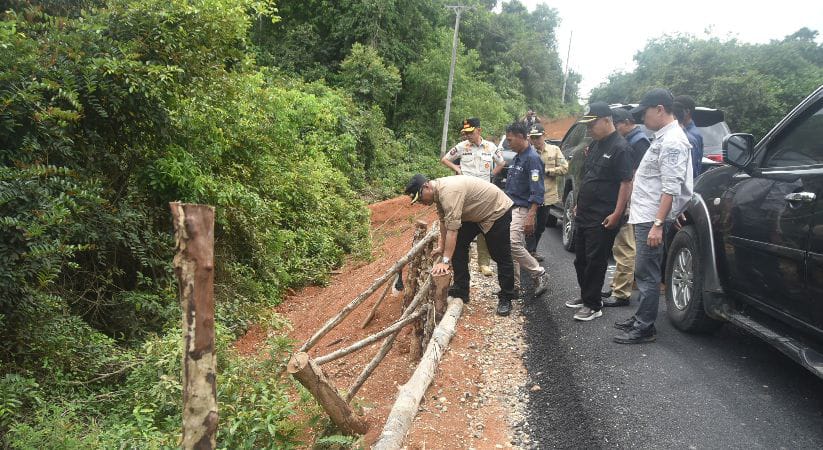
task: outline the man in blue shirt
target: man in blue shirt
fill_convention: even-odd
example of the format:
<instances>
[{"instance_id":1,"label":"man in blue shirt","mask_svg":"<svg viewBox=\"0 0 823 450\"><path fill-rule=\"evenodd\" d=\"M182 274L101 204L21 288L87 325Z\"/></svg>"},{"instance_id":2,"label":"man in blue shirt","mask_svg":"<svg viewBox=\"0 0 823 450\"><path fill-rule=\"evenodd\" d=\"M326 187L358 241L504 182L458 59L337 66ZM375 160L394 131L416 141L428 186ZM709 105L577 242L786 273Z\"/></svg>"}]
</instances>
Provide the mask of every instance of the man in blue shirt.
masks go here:
<instances>
[{"instance_id":1,"label":"man in blue shirt","mask_svg":"<svg viewBox=\"0 0 823 450\"><path fill-rule=\"evenodd\" d=\"M696 107L694 99L687 95L679 95L674 98L674 112L685 132L689 142L692 146L691 152L692 158L693 177L695 178L701 173L703 152L704 147L703 138L692 118L692 114Z\"/></svg>"},{"instance_id":2,"label":"man in blue shirt","mask_svg":"<svg viewBox=\"0 0 823 450\"><path fill-rule=\"evenodd\" d=\"M545 270L534 257L530 255L525 246L526 236L534 233L538 209L544 202L544 164L529 141L527 125L523 122L516 122L509 125L506 129L506 138L512 150L517 153L508 172L505 193L513 200L512 217L510 232L511 250L512 256L521 269L529 273L534 281L534 297L538 296L546 291L548 279ZM519 280L519 270L515 270L515 277Z\"/></svg>"}]
</instances>

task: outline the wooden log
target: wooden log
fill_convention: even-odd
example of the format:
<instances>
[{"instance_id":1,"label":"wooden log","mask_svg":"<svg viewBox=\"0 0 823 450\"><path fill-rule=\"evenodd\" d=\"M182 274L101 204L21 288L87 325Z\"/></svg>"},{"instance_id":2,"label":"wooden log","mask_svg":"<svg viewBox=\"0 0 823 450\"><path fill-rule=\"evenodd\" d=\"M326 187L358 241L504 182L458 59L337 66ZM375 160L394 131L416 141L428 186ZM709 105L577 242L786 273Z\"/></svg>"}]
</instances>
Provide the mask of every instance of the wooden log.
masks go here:
<instances>
[{"instance_id":1,"label":"wooden log","mask_svg":"<svg viewBox=\"0 0 823 450\"><path fill-rule=\"evenodd\" d=\"M433 295L434 297L434 307L436 319L439 321L445 312L447 305L448 292L452 278L452 273L449 272L443 275L433 277L434 283Z\"/></svg>"},{"instance_id":2,"label":"wooden log","mask_svg":"<svg viewBox=\"0 0 823 450\"><path fill-rule=\"evenodd\" d=\"M388 353L397 337L399 330L387 337L378 352L364 369L349 389L346 395L346 402L351 401L362 386L375 369ZM430 285L433 280L430 274L423 284L424 289L419 292L412 301L405 309L400 318L406 317L414 311L417 307L425 298L424 292Z\"/></svg>"},{"instance_id":3,"label":"wooden log","mask_svg":"<svg viewBox=\"0 0 823 450\"><path fill-rule=\"evenodd\" d=\"M185 449L216 449L216 434L218 422L218 411L216 391L216 363L214 309L214 224L215 210L212 206L171 202L169 205L172 213L177 251L173 263L179 286L178 293L181 304L184 347L183 358L183 432L181 446Z\"/></svg>"},{"instance_id":4,"label":"wooden log","mask_svg":"<svg viewBox=\"0 0 823 450\"><path fill-rule=\"evenodd\" d=\"M328 320L325 325L312 336L300 347L299 352L305 352L312 348L317 342L351 313L351 311L373 294L376 290L401 268L405 265L419 252L425 247L426 243L438 237L439 232L434 228L428 234L409 250L409 252L400 259L380 277L374 281L369 288L354 299L335 316Z\"/></svg>"},{"instance_id":5,"label":"wooden log","mask_svg":"<svg viewBox=\"0 0 823 450\"><path fill-rule=\"evenodd\" d=\"M399 331L404 327L425 314L429 308L425 304L424 307L407 317L402 318L383 330L367 337L349 346L335 351L329 354L315 358L315 362L319 365L322 365L349 354L377 341L389 335Z\"/></svg>"},{"instance_id":6,"label":"wooden log","mask_svg":"<svg viewBox=\"0 0 823 450\"><path fill-rule=\"evenodd\" d=\"M402 271L396 274L392 282L386 285L386 287L380 297L374 305L368 315L361 324L361 329L366 327L374 317L377 310L387 296L388 292L392 289L397 280L397 278L401 276Z\"/></svg>"},{"instance_id":7,"label":"wooden log","mask_svg":"<svg viewBox=\"0 0 823 450\"><path fill-rule=\"evenodd\" d=\"M372 448L376 450L393 450L401 448L406 435L415 416L422 398L434 377L439 362L455 331L457 321L462 312L463 304L462 300L451 298L443 319L434 331L432 338L420 363L407 383L402 386L397 399L391 411L379 438Z\"/></svg>"},{"instance_id":8,"label":"wooden log","mask_svg":"<svg viewBox=\"0 0 823 450\"><path fill-rule=\"evenodd\" d=\"M403 306L404 308L412 301L417 291L418 279L420 272L420 265L423 258L422 252L417 254L411 260L406 273L407 276L405 286ZM413 238L413 245L417 245L422 241L426 227L426 222L419 220L415 223L416 227ZM428 235L435 234L439 239L439 226L434 226ZM437 234L433 231L438 228Z\"/></svg>"},{"instance_id":9,"label":"wooden log","mask_svg":"<svg viewBox=\"0 0 823 450\"><path fill-rule=\"evenodd\" d=\"M346 435L365 434L368 430L368 423L356 415L349 405L339 394L337 390L328 380L322 370L314 361L310 359L307 353L301 352L293 355L287 366L287 371L305 387L314 397L327 413L334 424Z\"/></svg>"},{"instance_id":10,"label":"wooden log","mask_svg":"<svg viewBox=\"0 0 823 450\"><path fill-rule=\"evenodd\" d=\"M427 342L426 331L428 320L424 317L414 324L409 354L412 360L419 360L422 355L423 351ZM425 273L430 273L433 263L432 254L436 245L433 241L427 244L423 253L418 269L420 274ZM432 304L432 294L434 286L433 285L428 289L426 289L426 302ZM433 322L429 327L433 329ZM431 310L433 317L433 307Z\"/></svg>"}]
</instances>

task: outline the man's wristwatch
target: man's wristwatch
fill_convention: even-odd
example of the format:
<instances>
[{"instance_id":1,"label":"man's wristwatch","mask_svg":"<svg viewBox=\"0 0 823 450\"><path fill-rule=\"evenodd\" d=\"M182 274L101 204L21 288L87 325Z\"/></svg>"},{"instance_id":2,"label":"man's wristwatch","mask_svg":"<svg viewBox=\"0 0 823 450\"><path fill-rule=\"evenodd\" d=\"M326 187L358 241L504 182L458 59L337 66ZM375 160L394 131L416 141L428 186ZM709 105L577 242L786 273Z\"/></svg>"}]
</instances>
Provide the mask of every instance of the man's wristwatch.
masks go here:
<instances>
[{"instance_id":1,"label":"man's wristwatch","mask_svg":"<svg viewBox=\"0 0 823 450\"><path fill-rule=\"evenodd\" d=\"M655 226L659 227L663 225L663 220L656 218L655 217L653 224Z\"/></svg>"},{"instance_id":2,"label":"man's wristwatch","mask_svg":"<svg viewBox=\"0 0 823 450\"><path fill-rule=\"evenodd\" d=\"M442 263L447 265L450 264L450 258L445 256L443 256L442 259Z\"/></svg>"}]
</instances>

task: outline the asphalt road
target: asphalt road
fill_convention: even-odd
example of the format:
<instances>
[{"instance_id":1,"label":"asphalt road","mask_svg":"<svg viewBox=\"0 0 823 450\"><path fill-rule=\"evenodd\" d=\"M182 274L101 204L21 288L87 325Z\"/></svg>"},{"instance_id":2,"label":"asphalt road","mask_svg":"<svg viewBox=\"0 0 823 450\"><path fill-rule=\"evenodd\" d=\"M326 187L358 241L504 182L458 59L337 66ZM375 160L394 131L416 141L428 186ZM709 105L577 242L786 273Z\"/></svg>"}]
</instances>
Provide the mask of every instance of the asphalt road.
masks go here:
<instances>
[{"instance_id":1,"label":"asphalt road","mask_svg":"<svg viewBox=\"0 0 823 450\"><path fill-rule=\"evenodd\" d=\"M529 420L521 425L533 439L528 448L713 448L823 449L823 381L760 340L728 324L712 335L691 335L678 331L669 324L663 301L657 326L658 336L656 343L626 346L613 343L610 339L618 332L611 325L632 315L637 304L634 297L630 307L604 308L604 316L587 323L572 320L574 311L562 305L565 301L580 296L573 266L573 255L562 248L558 229L547 229L537 250L546 257L543 264L552 276L548 293L524 306L527 344L526 363L531 382L540 386L529 390Z\"/></svg>"}]
</instances>

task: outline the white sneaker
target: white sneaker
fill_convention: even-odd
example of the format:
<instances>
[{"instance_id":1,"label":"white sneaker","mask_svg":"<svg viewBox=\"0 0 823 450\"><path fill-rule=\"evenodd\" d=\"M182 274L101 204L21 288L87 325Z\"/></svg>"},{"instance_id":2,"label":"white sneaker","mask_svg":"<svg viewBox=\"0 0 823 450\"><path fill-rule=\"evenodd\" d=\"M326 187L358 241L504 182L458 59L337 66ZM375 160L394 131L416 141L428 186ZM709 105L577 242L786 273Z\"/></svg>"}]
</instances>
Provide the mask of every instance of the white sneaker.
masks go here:
<instances>
[{"instance_id":1,"label":"white sneaker","mask_svg":"<svg viewBox=\"0 0 823 450\"><path fill-rule=\"evenodd\" d=\"M534 280L534 295L535 297L539 296L548 290L548 286L549 278L547 273L544 269L543 273Z\"/></svg>"},{"instance_id":2,"label":"white sneaker","mask_svg":"<svg viewBox=\"0 0 823 450\"><path fill-rule=\"evenodd\" d=\"M566 302L565 301L565 306L571 308L582 308L584 305L582 298L578 298L576 299L570 300Z\"/></svg>"}]
</instances>

